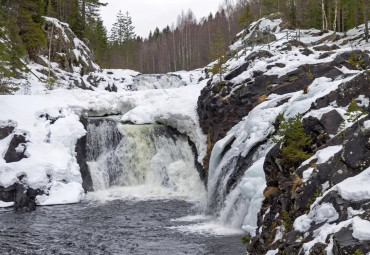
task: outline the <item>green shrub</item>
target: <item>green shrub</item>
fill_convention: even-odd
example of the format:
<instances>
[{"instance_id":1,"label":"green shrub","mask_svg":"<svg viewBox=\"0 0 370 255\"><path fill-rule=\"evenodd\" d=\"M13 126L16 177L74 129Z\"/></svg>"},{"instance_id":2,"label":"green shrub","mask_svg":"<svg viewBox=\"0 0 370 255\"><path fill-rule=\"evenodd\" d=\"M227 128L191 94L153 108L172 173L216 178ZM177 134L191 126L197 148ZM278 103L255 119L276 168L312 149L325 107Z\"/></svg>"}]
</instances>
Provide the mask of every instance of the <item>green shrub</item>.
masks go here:
<instances>
[{"instance_id":1,"label":"green shrub","mask_svg":"<svg viewBox=\"0 0 370 255\"><path fill-rule=\"evenodd\" d=\"M245 244L249 243L251 239L249 236L242 236L242 243Z\"/></svg>"},{"instance_id":2,"label":"green shrub","mask_svg":"<svg viewBox=\"0 0 370 255\"><path fill-rule=\"evenodd\" d=\"M351 254L354 255L364 255L358 248L355 252L356 253Z\"/></svg>"},{"instance_id":3,"label":"green shrub","mask_svg":"<svg viewBox=\"0 0 370 255\"><path fill-rule=\"evenodd\" d=\"M312 144L312 139L304 133L302 117L299 113L298 115L286 121L282 116L278 116L280 124L276 135L273 140L278 143L282 143L282 156L281 160L285 168L289 169L298 167L302 162L306 160L312 156L312 154L308 152L311 144Z\"/></svg>"},{"instance_id":4,"label":"green shrub","mask_svg":"<svg viewBox=\"0 0 370 255\"><path fill-rule=\"evenodd\" d=\"M348 60L349 63L354 67L358 69L363 69L365 68L365 64L363 59L361 59L357 56L354 54L352 54Z\"/></svg>"}]
</instances>

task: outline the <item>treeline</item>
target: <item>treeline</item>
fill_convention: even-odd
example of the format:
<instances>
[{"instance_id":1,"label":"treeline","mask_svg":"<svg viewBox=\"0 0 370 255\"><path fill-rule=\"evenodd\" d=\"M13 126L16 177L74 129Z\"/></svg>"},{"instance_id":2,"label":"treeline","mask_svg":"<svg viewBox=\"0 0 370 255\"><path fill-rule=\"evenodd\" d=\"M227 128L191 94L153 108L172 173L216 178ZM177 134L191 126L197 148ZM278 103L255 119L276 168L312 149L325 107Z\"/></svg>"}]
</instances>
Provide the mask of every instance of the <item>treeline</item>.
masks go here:
<instances>
[{"instance_id":1,"label":"treeline","mask_svg":"<svg viewBox=\"0 0 370 255\"><path fill-rule=\"evenodd\" d=\"M145 38L138 37L134 40L130 40L131 46L123 44L122 47L117 47L116 40L110 41L111 49L111 61L107 66L111 68L129 68L137 70L144 73L161 73L182 70L189 70L201 67L212 61L210 54L210 47L213 36L219 28L221 31L227 45L231 44L234 37L243 27L237 22L245 5L241 1L236 4L229 0L225 0L215 15L211 14L208 17L197 20L193 12L190 10L183 12L178 16L176 25L168 26L161 29L157 27ZM128 53L131 56L127 57Z\"/></svg>"},{"instance_id":2,"label":"treeline","mask_svg":"<svg viewBox=\"0 0 370 255\"><path fill-rule=\"evenodd\" d=\"M220 30L227 46L231 44L234 37L244 27L248 26L251 22L273 13L282 12L292 27L303 28L315 28L325 30L333 30L339 32L344 32L362 23L366 23L369 11L368 0L236 0L224 0L215 15L210 14L208 17L197 20L191 10L181 13L178 17L176 25L168 26L162 29L157 28L146 38L137 37L128 40L119 45L113 40L109 41L111 58L105 67L116 68L128 68L137 70L144 73L160 73L181 70L189 70L201 67L206 65L214 60L210 51L211 42L216 38L216 30Z\"/></svg>"},{"instance_id":3,"label":"treeline","mask_svg":"<svg viewBox=\"0 0 370 255\"><path fill-rule=\"evenodd\" d=\"M5 34L11 43L10 50L2 51L4 41L0 41L0 62L4 63L0 69L0 75L11 75L3 69L8 66L13 72L22 67L22 61L15 61L28 53L31 59L35 58L39 54L41 47L47 47L47 38L42 28L43 16L54 17L69 24L71 28L80 39L86 39L94 51L99 64L104 68L128 68L137 70L144 73L162 73L172 71L195 69L206 65L214 60L215 56L211 51L213 40L224 40L226 46L230 45L236 34L253 21L275 12L283 12L293 27L327 29L343 32L365 22L369 13L369 0L224 0L220 5L218 12L197 20L192 11L182 12L178 17L176 24L162 28L155 28L146 39L135 35L135 27L128 12L121 12L117 14L117 20L111 31L107 31L99 14L99 9L106 4L101 0L0 0L0 25L8 29L0 31L0 38L4 38Z\"/></svg>"},{"instance_id":4,"label":"treeline","mask_svg":"<svg viewBox=\"0 0 370 255\"><path fill-rule=\"evenodd\" d=\"M39 54L41 47L47 47L47 36L42 28L43 22L43 16L55 17L63 22L68 23L76 35L80 38L87 38L93 49L97 52L97 56L101 62L108 61L107 59L100 59L108 54L108 45L107 32L99 15L99 8L105 4L97 0L0 0L0 21L11 35L11 41L18 44L19 51L26 50L32 60Z\"/></svg>"}]
</instances>

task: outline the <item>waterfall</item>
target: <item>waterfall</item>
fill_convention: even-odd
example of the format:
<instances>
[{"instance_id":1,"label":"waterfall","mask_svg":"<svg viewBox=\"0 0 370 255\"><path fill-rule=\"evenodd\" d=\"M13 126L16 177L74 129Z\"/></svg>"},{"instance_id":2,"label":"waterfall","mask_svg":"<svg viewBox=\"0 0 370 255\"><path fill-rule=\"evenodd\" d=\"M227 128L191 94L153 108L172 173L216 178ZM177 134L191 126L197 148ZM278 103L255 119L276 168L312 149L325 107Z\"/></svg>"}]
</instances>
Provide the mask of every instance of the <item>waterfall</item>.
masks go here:
<instances>
[{"instance_id":1,"label":"waterfall","mask_svg":"<svg viewBox=\"0 0 370 255\"><path fill-rule=\"evenodd\" d=\"M179 76L172 74L143 74L145 75L140 75L134 78L134 83L138 90L155 89L159 89L176 88L184 86L186 86L186 82L183 81Z\"/></svg>"},{"instance_id":2,"label":"waterfall","mask_svg":"<svg viewBox=\"0 0 370 255\"><path fill-rule=\"evenodd\" d=\"M217 217L219 223L232 228L242 228L250 234L254 236L257 222L257 215L260 209L263 198L263 191L266 187L263 166L265 157L274 144L270 141L263 143L258 143L250 149L248 154L243 156L237 146L229 143L235 143L232 136L229 135L216 144L211 156L208 180L207 208L207 212L211 213Z\"/></svg>"},{"instance_id":3,"label":"waterfall","mask_svg":"<svg viewBox=\"0 0 370 255\"><path fill-rule=\"evenodd\" d=\"M87 128L88 164L93 183L93 187L95 191L120 188L121 195L146 196L172 196L193 199L200 199L205 193L205 189L195 165L195 161L193 152L187 137L166 126L156 124L146 125L141 125L121 124L114 120L107 118L102 118L98 119L90 119Z\"/></svg>"}]
</instances>

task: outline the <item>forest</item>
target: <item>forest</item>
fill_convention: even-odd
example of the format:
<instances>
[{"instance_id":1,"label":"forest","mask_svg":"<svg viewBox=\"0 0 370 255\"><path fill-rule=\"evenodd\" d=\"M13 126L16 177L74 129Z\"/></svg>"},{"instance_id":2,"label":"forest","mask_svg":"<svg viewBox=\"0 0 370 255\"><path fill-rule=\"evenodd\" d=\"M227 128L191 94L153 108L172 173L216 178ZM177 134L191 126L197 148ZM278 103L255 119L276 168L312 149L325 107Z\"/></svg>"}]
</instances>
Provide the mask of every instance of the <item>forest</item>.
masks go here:
<instances>
[{"instance_id":1,"label":"forest","mask_svg":"<svg viewBox=\"0 0 370 255\"><path fill-rule=\"evenodd\" d=\"M210 13L208 17L196 18L194 14L190 9L179 14L176 22L163 28L156 28L145 38L136 35L130 14L124 10L119 11L114 25L111 31L107 31L99 14L99 9L107 4L100 0L1 0L0 19L0 25L7 28L8 32L7 38L11 41L12 46L10 52L6 51L1 54L0 60L9 61L11 68L0 71L9 76L14 75L23 65L19 59L28 55L31 60L38 54L40 48L47 46L46 36L42 28L43 16L54 17L68 24L77 36L85 41L93 50L99 63L102 68L133 69L143 73L162 73L181 70L190 70L204 66L218 58L212 50L212 43L218 40L224 48L231 44L235 35L252 22L264 16L277 12L283 12L292 27L299 28L311 28L344 32L362 23L366 23L369 10L369 0L224 0L215 14ZM0 38L4 38L5 32L3 29L0 33ZM0 40L0 49L5 47Z\"/></svg>"}]
</instances>

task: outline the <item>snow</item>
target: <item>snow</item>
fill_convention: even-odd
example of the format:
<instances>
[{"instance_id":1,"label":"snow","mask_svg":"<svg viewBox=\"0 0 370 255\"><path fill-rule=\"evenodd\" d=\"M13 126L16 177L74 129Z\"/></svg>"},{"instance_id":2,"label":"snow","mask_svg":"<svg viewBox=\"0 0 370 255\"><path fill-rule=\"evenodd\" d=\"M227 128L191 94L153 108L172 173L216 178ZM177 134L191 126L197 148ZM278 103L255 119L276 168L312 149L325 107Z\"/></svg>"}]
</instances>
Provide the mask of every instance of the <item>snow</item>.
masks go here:
<instances>
[{"instance_id":1,"label":"snow","mask_svg":"<svg viewBox=\"0 0 370 255\"><path fill-rule=\"evenodd\" d=\"M364 125L364 128L368 130L369 128L370 130L370 120L366 121L365 121L363 125Z\"/></svg>"},{"instance_id":2,"label":"snow","mask_svg":"<svg viewBox=\"0 0 370 255\"><path fill-rule=\"evenodd\" d=\"M58 182L54 182L50 184L50 190L48 194L43 194L45 195L38 196L36 201L38 205L48 205L67 204L78 203L84 196L84 191L81 185L81 183L75 182L66 183Z\"/></svg>"},{"instance_id":3,"label":"snow","mask_svg":"<svg viewBox=\"0 0 370 255\"><path fill-rule=\"evenodd\" d=\"M14 204L14 202L4 202L0 200L0 208L5 208L12 207Z\"/></svg>"},{"instance_id":4,"label":"snow","mask_svg":"<svg viewBox=\"0 0 370 255\"><path fill-rule=\"evenodd\" d=\"M370 167L359 174L353 177L345 179L344 181L338 184L332 188L332 190L336 190L341 196L343 199L353 201L360 201L368 199L370 199Z\"/></svg>"},{"instance_id":5,"label":"snow","mask_svg":"<svg viewBox=\"0 0 370 255\"><path fill-rule=\"evenodd\" d=\"M353 237L361 241L369 241L370 239L370 222L366 220L364 220L358 217L355 217L353 220Z\"/></svg>"},{"instance_id":6,"label":"snow","mask_svg":"<svg viewBox=\"0 0 370 255\"><path fill-rule=\"evenodd\" d=\"M326 162L331 158L337 153L341 151L343 148L342 144L337 146L330 146L321 150L317 151L314 156L313 156L307 160L302 163L302 166L306 165L313 161L313 160L317 159L316 164L321 164Z\"/></svg>"},{"instance_id":7,"label":"snow","mask_svg":"<svg viewBox=\"0 0 370 255\"><path fill-rule=\"evenodd\" d=\"M353 226L353 237L359 240L370 240L370 222L362 219L356 215L362 214L363 210L353 210L352 208L348 208L348 220L337 223L329 224L339 219L338 218L339 216L334 207L329 203L324 203L320 204L322 198L332 191L337 191L343 199L356 202L359 201L365 201L370 199L370 188L368 184L370 181L370 167L356 176L346 179L325 192L322 197L317 198L310 208L310 212L297 218L294 223L294 229L302 233L306 233L314 222L318 224L321 223L326 223L314 231L314 240L304 244L303 247L307 255L309 250L315 243L320 242L325 243L326 238L330 235L339 231L341 228L346 227L352 224Z\"/></svg>"},{"instance_id":8,"label":"snow","mask_svg":"<svg viewBox=\"0 0 370 255\"><path fill-rule=\"evenodd\" d=\"M336 211L332 204L328 203L324 203L314 208L307 214L301 216L296 219L294 223L294 229L303 233L309 230L309 229L314 221L317 225L318 224L326 222L329 223L334 221L338 219L339 215Z\"/></svg>"},{"instance_id":9,"label":"snow","mask_svg":"<svg viewBox=\"0 0 370 255\"><path fill-rule=\"evenodd\" d=\"M265 254L268 255L274 255L278 254L279 250L280 249L276 249L274 250L270 250Z\"/></svg>"}]
</instances>

